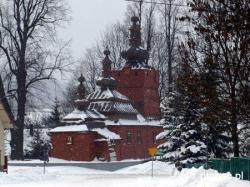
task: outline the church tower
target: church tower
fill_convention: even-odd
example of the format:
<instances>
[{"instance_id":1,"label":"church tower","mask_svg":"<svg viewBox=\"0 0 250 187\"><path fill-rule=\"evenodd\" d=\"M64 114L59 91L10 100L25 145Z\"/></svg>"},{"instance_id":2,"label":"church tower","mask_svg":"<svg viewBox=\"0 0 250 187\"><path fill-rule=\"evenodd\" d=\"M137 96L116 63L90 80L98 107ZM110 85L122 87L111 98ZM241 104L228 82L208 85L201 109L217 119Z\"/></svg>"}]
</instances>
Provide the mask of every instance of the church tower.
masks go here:
<instances>
[{"instance_id":1,"label":"church tower","mask_svg":"<svg viewBox=\"0 0 250 187\"><path fill-rule=\"evenodd\" d=\"M158 90L159 86L159 72L152 67L150 67L147 63L149 56L148 51L147 51L141 47L141 29L138 23L139 22L139 18L135 16L131 17L132 25L129 30L130 30L130 48L127 50L122 52L121 55L126 61L125 66L120 70L116 70L112 71L112 76L116 79L117 83L116 89L121 93L127 96L133 101L134 105L139 112L145 117L149 119L156 119L160 118L160 102Z\"/></svg>"}]
</instances>

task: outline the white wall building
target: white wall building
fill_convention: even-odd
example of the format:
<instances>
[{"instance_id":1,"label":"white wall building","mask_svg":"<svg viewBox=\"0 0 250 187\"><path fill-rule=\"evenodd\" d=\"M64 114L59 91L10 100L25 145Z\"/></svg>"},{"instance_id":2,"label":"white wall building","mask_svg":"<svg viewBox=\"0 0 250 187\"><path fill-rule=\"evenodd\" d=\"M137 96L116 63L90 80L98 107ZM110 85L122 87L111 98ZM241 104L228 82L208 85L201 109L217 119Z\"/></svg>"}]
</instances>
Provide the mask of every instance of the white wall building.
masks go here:
<instances>
[{"instance_id":1,"label":"white wall building","mask_svg":"<svg viewBox=\"0 0 250 187\"><path fill-rule=\"evenodd\" d=\"M12 128L12 126L10 116L8 112L7 111L6 104L3 104L8 101L3 101L3 99L2 98L2 102L0 98L0 172L3 169L4 163L5 150L4 147L4 129ZM1 98L1 94L0 96Z\"/></svg>"}]
</instances>

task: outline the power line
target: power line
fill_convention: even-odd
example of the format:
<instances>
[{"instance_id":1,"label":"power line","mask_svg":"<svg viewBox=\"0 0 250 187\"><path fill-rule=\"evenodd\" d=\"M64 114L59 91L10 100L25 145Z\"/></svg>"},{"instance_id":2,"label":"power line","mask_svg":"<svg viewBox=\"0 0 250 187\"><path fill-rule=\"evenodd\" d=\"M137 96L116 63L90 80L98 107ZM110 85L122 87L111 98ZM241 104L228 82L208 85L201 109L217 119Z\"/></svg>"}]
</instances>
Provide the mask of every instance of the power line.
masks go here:
<instances>
[{"instance_id":1,"label":"power line","mask_svg":"<svg viewBox=\"0 0 250 187\"><path fill-rule=\"evenodd\" d=\"M124 1L133 2L139 3L154 4L164 5L173 6L178 6L189 7L189 5L179 4L174 3L172 4L173 3L161 2L156 1L154 2L155 1L150 1L136 0L126 0Z\"/></svg>"}]
</instances>

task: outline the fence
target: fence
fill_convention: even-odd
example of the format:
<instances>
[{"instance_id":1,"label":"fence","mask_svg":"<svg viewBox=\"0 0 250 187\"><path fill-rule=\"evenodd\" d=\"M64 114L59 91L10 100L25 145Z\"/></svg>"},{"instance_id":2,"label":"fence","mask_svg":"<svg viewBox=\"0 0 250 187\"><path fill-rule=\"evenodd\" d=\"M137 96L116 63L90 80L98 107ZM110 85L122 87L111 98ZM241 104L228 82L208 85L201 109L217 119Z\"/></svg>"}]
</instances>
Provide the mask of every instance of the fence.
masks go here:
<instances>
[{"instance_id":1,"label":"fence","mask_svg":"<svg viewBox=\"0 0 250 187\"><path fill-rule=\"evenodd\" d=\"M229 172L234 176L240 178L244 180L249 180L250 182L250 158L238 158L234 157L230 159L213 159L209 160L208 164L190 164L186 165L187 168L204 166L204 168L209 168L217 170L220 173L224 173Z\"/></svg>"}]
</instances>

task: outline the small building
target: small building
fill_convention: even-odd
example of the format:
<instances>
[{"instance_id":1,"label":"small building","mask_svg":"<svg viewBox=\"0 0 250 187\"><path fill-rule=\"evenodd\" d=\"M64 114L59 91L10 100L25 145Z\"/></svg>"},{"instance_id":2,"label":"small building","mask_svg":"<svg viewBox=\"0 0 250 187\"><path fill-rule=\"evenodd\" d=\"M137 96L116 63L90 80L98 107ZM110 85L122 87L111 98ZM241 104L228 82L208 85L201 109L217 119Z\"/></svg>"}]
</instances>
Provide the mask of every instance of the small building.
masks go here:
<instances>
[{"instance_id":1,"label":"small building","mask_svg":"<svg viewBox=\"0 0 250 187\"><path fill-rule=\"evenodd\" d=\"M105 57L102 63L103 68L102 75L96 82L98 88L87 96L85 96L84 78L82 75L79 79L78 95L79 99L75 101L75 110L71 113L65 116L62 121L62 126L51 130L51 137L52 145L51 156L62 159L80 161L91 161L96 158L100 160L144 159L149 157L147 149L153 146L158 146L155 136L164 130L160 123L160 101L158 92L159 82L159 72L147 64L148 52L141 47L141 34L140 27L138 23L139 19L134 16L131 20L133 23L130 29L130 48L121 54L126 61L125 66L120 70L111 70L112 61L109 58L110 52L107 48L104 52Z\"/></svg>"},{"instance_id":2,"label":"small building","mask_svg":"<svg viewBox=\"0 0 250 187\"><path fill-rule=\"evenodd\" d=\"M12 128L11 119L11 115L10 110L6 97L4 93L2 82L0 79L0 171L3 171L5 164L5 150L4 141L5 137L4 130L7 129Z\"/></svg>"}]
</instances>

